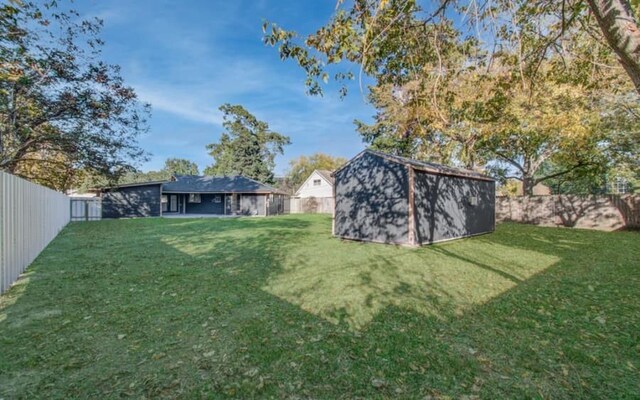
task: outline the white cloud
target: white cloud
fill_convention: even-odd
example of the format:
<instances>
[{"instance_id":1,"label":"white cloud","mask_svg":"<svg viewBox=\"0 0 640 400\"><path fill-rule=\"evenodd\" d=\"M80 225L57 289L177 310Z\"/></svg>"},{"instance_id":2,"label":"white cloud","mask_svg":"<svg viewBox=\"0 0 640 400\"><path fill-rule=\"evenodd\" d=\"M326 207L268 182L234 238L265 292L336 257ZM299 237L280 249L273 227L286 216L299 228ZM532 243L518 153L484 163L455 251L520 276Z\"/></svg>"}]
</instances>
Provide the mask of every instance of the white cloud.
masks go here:
<instances>
[{"instance_id":1,"label":"white cloud","mask_svg":"<svg viewBox=\"0 0 640 400\"><path fill-rule=\"evenodd\" d=\"M161 110L186 119L191 121L217 125L222 124L222 119L220 114L215 107L200 97L189 94L170 86L164 86L148 87L140 84L134 86L141 101L150 103L152 106L152 110Z\"/></svg>"}]
</instances>

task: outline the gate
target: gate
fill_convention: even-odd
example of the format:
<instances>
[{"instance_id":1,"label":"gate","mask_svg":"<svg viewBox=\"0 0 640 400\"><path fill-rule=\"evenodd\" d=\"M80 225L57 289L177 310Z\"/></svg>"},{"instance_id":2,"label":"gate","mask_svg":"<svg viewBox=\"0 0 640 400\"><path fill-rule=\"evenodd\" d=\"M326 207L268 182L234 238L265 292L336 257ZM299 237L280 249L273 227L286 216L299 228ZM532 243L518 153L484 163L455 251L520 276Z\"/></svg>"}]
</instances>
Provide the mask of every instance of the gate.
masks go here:
<instances>
[{"instance_id":1,"label":"gate","mask_svg":"<svg viewBox=\"0 0 640 400\"><path fill-rule=\"evenodd\" d=\"M71 210L71 221L85 221L100 220L102 215L102 211L101 198L71 198L70 206Z\"/></svg>"}]
</instances>

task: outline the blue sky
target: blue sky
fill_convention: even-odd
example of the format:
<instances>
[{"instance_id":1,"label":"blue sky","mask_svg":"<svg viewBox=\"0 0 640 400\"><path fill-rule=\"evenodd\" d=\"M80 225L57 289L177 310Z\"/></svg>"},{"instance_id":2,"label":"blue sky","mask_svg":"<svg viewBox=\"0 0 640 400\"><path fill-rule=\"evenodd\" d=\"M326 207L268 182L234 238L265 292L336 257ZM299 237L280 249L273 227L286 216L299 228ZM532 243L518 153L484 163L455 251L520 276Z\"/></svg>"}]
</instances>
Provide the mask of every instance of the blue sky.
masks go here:
<instances>
[{"instance_id":1,"label":"blue sky","mask_svg":"<svg viewBox=\"0 0 640 400\"><path fill-rule=\"evenodd\" d=\"M350 86L350 94L342 101L337 94L338 84L328 83L324 98L305 95L304 72L292 62L280 60L277 50L262 44L262 21L267 20L302 33L313 32L327 21L335 8L336 0L308 1L292 0L220 1L159 1L91 0L73 3L84 17L97 16L104 20L103 38L106 42L103 54L105 61L121 65L125 82L134 87L142 100L151 103L153 108L149 133L140 138L140 145L152 155L151 160L140 167L144 170L159 169L167 157L187 158L197 163L201 169L213 161L204 148L206 144L217 141L222 131L222 116L217 107L224 103L241 104L260 119L268 122L273 129L291 137L292 144L286 147L284 156L277 157L276 174L283 174L292 158L319 152L350 158L364 147L352 123L353 119L369 120L375 111L364 99L356 81Z\"/></svg>"}]
</instances>

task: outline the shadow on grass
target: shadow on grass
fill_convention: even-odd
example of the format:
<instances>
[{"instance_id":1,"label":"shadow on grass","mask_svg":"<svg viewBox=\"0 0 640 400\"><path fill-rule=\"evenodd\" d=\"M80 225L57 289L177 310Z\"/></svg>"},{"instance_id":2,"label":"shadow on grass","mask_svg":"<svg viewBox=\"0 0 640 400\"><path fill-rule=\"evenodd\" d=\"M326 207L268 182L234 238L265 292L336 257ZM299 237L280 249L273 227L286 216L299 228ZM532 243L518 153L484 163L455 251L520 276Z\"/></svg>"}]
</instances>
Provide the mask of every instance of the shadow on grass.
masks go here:
<instances>
[{"instance_id":1,"label":"shadow on grass","mask_svg":"<svg viewBox=\"0 0 640 400\"><path fill-rule=\"evenodd\" d=\"M639 276L637 266L638 234L629 233L610 234L505 224L495 234L414 250L389 246L343 242L329 236L330 219L321 215L227 220L130 220L70 225L38 259L21 282L0 299L0 398L113 397L285 397L341 398L478 396L482 398L550 397L555 398L597 397L610 398L631 397L640 390L638 379Z\"/></svg>"}]
</instances>

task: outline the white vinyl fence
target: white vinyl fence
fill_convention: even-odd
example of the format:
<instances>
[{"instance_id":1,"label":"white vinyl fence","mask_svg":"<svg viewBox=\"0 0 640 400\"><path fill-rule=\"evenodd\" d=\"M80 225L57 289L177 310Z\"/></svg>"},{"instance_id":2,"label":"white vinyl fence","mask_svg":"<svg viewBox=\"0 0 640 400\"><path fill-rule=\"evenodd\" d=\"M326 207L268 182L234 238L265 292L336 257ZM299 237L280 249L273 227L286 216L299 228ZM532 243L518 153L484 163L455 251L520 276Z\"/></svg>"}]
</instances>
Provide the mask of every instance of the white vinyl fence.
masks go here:
<instances>
[{"instance_id":1,"label":"white vinyl fence","mask_svg":"<svg viewBox=\"0 0 640 400\"><path fill-rule=\"evenodd\" d=\"M49 243L67 224L70 220L70 199L63 194L0 171L0 293L4 292Z\"/></svg>"},{"instance_id":2,"label":"white vinyl fence","mask_svg":"<svg viewBox=\"0 0 640 400\"><path fill-rule=\"evenodd\" d=\"M102 215L101 198L93 197L89 198L85 197L71 197L71 221L87 221L100 220Z\"/></svg>"},{"instance_id":3,"label":"white vinyl fence","mask_svg":"<svg viewBox=\"0 0 640 400\"><path fill-rule=\"evenodd\" d=\"M333 214L335 203L334 197L310 197L306 198L290 198L290 213L322 213Z\"/></svg>"}]
</instances>

